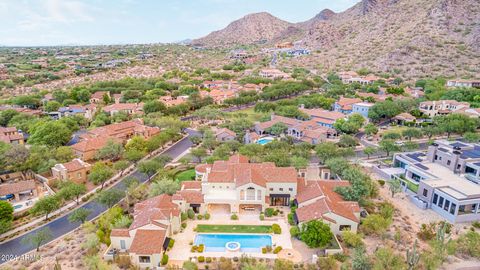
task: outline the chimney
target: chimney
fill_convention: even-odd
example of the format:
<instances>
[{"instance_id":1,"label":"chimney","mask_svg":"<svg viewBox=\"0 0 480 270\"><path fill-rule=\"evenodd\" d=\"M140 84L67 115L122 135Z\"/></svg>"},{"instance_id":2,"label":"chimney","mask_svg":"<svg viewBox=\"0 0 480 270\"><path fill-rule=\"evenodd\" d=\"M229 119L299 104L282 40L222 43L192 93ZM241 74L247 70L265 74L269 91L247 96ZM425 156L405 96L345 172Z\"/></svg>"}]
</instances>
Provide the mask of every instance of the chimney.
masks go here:
<instances>
[{"instance_id":1,"label":"chimney","mask_svg":"<svg viewBox=\"0 0 480 270\"><path fill-rule=\"evenodd\" d=\"M438 146L438 144L436 143L431 144L433 145L428 146L427 158L429 162L435 162L435 156L437 152Z\"/></svg>"}]
</instances>

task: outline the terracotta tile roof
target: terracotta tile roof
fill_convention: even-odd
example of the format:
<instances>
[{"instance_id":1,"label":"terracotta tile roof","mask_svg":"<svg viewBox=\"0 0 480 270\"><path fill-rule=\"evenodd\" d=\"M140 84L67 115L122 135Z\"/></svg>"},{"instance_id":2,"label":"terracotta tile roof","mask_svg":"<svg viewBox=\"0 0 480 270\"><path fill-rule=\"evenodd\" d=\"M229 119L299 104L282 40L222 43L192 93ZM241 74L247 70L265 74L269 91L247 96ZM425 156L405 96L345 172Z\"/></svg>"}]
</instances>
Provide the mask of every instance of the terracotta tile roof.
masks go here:
<instances>
[{"instance_id":1,"label":"terracotta tile roof","mask_svg":"<svg viewBox=\"0 0 480 270\"><path fill-rule=\"evenodd\" d=\"M186 201L187 203L192 204L200 204L204 203L204 197L201 191L199 190L179 190L181 191L177 191L177 193L173 195L173 200L177 200L182 199Z\"/></svg>"},{"instance_id":2,"label":"terracotta tile roof","mask_svg":"<svg viewBox=\"0 0 480 270\"><path fill-rule=\"evenodd\" d=\"M134 208L134 220L129 229L132 230L143 226L149 224L156 220L170 220L171 216L179 216L180 212L179 208L176 204L172 202L172 196L164 194L151 198L136 204Z\"/></svg>"},{"instance_id":3,"label":"terracotta tile roof","mask_svg":"<svg viewBox=\"0 0 480 270\"><path fill-rule=\"evenodd\" d=\"M130 237L130 234L128 229L112 229L111 232L110 236L115 237Z\"/></svg>"},{"instance_id":4,"label":"terracotta tile roof","mask_svg":"<svg viewBox=\"0 0 480 270\"><path fill-rule=\"evenodd\" d=\"M359 212L360 208L357 202L345 201L339 194L334 191L335 188L341 186L348 186L350 185L348 181L321 180L309 183L305 189L297 195L296 199L299 204L299 208L297 210L297 216L300 222L316 219L328 213L333 213L356 222L359 222L357 216L354 214ZM313 203L302 206L302 203L317 198Z\"/></svg>"},{"instance_id":5,"label":"terracotta tile roof","mask_svg":"<svg viewBox=\"0 0 480 270\"><path fill-rule=\"evenodd\" d=\"M90 98L93 99L91 98L96 99L103 99L104 94L109 94L109 92L107 91L98 91L94 93L93 93Z\"/></svg>"},{"instance_id":6,"label":"terracotta tile roof","mask_svg":"<svg viewBox=\"0 0 480 270\"><path fill-rule=\"evenodd\" d=\"M17 193L31 190L35 189L36 185L34 180L26 180L22 181L17 181L19 182L1 184L0 187L0 196L4 196L9 194L13 194Z\"/></svg>"},{"instance_id":7,"label":"terracotta tile roof","mask_svg":"<svg viewBox=\"0 0 480 270\"><path fill-rule=\"evenodd\" d=\"M272 120L264 122L261 122L257 124L257 127L264 130L269 128L276 124L277 123L283 123L288 126L293 126L297 124L298 124L299 120L291 118L276 115L272 115Z\"/></svg>"},{"instance_id":8,"label":"terracotta tile roof","mask_svg":"<svg viewBox=\"0 0 480 270\"><path fill-rule=\"evenodd\" d=\"M145 230L139 229L141 230L137 230L129 250L130 253L150 255L148 254L159 254L163 252L163 245L165 241L166 235L166 230Z\"/></svg>"},{"instance_id":9,"label":"terracotta tile roof","mask_svg":"<svg viewBox=\"0 0 480 270\"><path fill-rule=\"evenodd\" d=\"M143 109L143 103L115 103L117 104L113 104L103 107L102 111L109 113L113 111L121 111L130 110L135 112L136 111L142 111Z\"/></svg>"},{"instance_id":10,"label":"terracotta tile roof","mask_svg":"<svg viewBox=\"0 0 480 270\"><path fill-rule=\"evenodd\" d=\"M184 190L200 190L201 188L201 181L183 181L182 184L181 189Z\"/></svg>"},{"instance_id":11,"label":"terracotta tile roof","mask_svg":"<svg viewBox=\"0 0 480 270\"><path fill-rule=\"evenodd\" d=\"M246 157L239 155L234 155L227 161L218 161L214 162L211 171L207 176L207 182L232 182L236 183L236 186L241 186L250 183L254 183L261 186L266 186L266 182L273 182L277 183L282 182L297 182L297 175L296 170L292 167L276 167L274 163L269 162L259 163L248 163L248 159Z\"/></svg>"},{"instance_id":12,"label":"terracotta tile roof","mask_svg":"<svg viewBox=\"0 0 480 270\"><path fill-rule=\"evenodd\" d=\"M66 163L63 163L63 165L66 169L66 170L70 172L82 169L89 167L89 164L79 159L75 159L71 161Z\"/></svg>"},{"instance_id":13,"label":"terracotta tile roof","mask_svg":"<svg viewBox=\"0 0 480 270\"><path fill-rule=\"evenodd\" d=\"M105 137L101 136L103 137L95 137L86 139L79 142L71 146L74 150L81 152L96 151L100 149L106 145L109 140L119 141L115 138Z\"/></svg>"},{"instance_id":14,"label":"terracotta tile roof","mask_svg":"<svg viewBox=\"0 0 480 270\"><path fill-rule=\"evenodd\" d=\"M200 164L196 166L195 169L195 170L200 173L204 173L208 170L207 169L212 167L212 165L210 164Z\"/></svg>"},{"instance_id":15,"label":"terracotta tile roof","mask_svg":"<svg viewBox=\"0 0 480 270\"><path fill-rule=\"evenodd\" d=\"M362 102L362 100L358 98L349 98L341 97L337 102L337 104L343 108L346 106L350 106L356 103Z\"/></svg>"}]
</instances>

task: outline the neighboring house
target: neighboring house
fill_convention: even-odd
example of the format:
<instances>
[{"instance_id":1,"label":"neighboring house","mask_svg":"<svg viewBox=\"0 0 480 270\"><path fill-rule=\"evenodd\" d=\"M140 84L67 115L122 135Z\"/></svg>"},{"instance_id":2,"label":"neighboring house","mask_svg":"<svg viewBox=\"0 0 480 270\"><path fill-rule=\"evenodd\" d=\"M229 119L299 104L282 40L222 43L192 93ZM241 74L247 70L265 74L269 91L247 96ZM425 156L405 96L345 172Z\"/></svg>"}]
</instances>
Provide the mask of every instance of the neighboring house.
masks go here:
<instances>
[{"instance_id":1,"label":"neighboring house","mask_svg":"<svg viewBox=\"0 0 480 270\"><path fill-rule=\"evenodd\" d=\"M395 167L402 170L396 174L403 177L400 180L405 188L409 188L416 187L414 191L417 195L410 198L418 206L424 209L430 208L447 220L452 223L480 221L480 145L476 144L471 144L458 141L437 140L433 145L429 146L427 154L420 152L403 153L395 154L393 159L393 163Z\"/></svg>"},{"instance_id":2,"label":"neighboring house","mask_svg":"<svg viewBox=\"0 0 480 270\"><path fill-rule=\"evenodd\" d=\"M294 202L297 206L294 217L297 224L301 225L312 220L321 220L329 225L334 234L338 234L344 230L349 230L353 232L357 231L358 226L360 219L360 208L358 202L346 201L339 194L334 191L336 187L346 186L350 185L348 181L316 180L318 181L306 181L303 183L299 182L299 192Z\"/></svg>"},{"instance_id":3,"label":"neighboring house","mask_svg":"<svg viewBox=\"0 0 480 270\"><path fill-rule=\"evenodd\" d=\"M222 129L218 129L215 133L216 140L221 142L235 140L237 136L237 134L233 131L227 128L220 128Z\"/></svg>"},{"instance_id":4,"label":"neighboring house","mask_svg":"<svg viewBox=\"0 0 480 270\"><path fill-rule=\"evenodd\" d=\"M162 96L161 98L160 96L160 101L161 101L168 107L170 107L178 105L185 103L188 99L188 96L179 96L175 98L174 98L170 96Z\"/></svg>"},{"instance_id":5,"label":"neighboring house","mask_svg":"<svg viewBox=\"0 0 480 270\"><path fill-rule=\"evenodd\" d=\"M113 94L113 99L115 104L117 104L121 103L122 99L123 99L123 95L121 94Z\"/></svg>"},{"instance_id":6,"label":"neighboring house","mask_svg":"<svg viewBox=\"0 0 480 270\"><path fill-rule=\"evenodd\" d=\"M245 144L255 143L260 137L257 133L252 131L248 131L244 136L244 138L243 139Z\"/></svg>"},{"instance_id":7,"label":"neighboring house","mask_svg":"<svg viewBox=\"0 0 480 270\"><path fill-rule=\"evenodd\" d=\"M353 72L351 75L352 76L342 76L342 82L346 84L357 83L361 84L362 85L367 85L372 84L377 81L381 79L380 78L376 76L371 74L366 76L357 76L359 75L353 76Z\"/></svg>"},{"instance_id":8,"label":"neighboring house","mask_svg":"<svg viewBox=\"0 0 480 270\"><path fill-rule=\"evenodd\" d=\"M109 91L97 91L90 96L90 100L89 100L91 104L96 104L103 103L104 100L103 99L106 94L109 98L111 98L110 93Z\"/></svg>"},{"instance_id":9,"label":"neighboring house","mask_svg":"<svg viewBox=\"0 0 480 270\"><path fill-rule=\"evenodd\" d=\"M309 55L310 53L311 52L307 49L291 49L293 50L288 50L286 53L287 55L292 56L296 56Z\"/></svg>"},{"instance_id":10,"label":"neighboring house","mask_svg":"<svg viewBox=\"0 0 480 270\"><path fill-rule=\"evenodd\" d=\"M88 174L89 174L91 168L90 164L85 162L80 159L76 158L69 162L61 164L57 164L51 168L53 178L63 181L71 180L77 183L86 183Z\"/></svg>"},{"instance_id":11,"label":"neighboring house","mask_svg":"<svg viewBox=\"0 0 480 270\"><path fill-rule=\"evenodd\" d=\"M342 119L346 117L344 113L338 112L334 112L321 109L306 109L302 106L301 105L300 109L302 112L310 116L311 119L315 121L318 125L324 127L333 128L333 124L339 119Z\"/></svg>"},{"instance_id":12,"label":"neighboring house","mask_svg":"<svg viewBox=\"0 0 480 270\"><path fill-rule=\"evenodd\" d=\"M416 123L417 120L416 117L415 117L410 114L405 112L406 113L402 113L394 117L393 116L393 120L397 122L399 124L404 125L410 123Z\"/></svg>"},{"instance_id":13,"label":"neighboring house","mask_svg":"<svg viewBox=\"0 0 480 270\"><path fill-rule=\"evenodd\" d=\"M120 113L120 112L124 113L128 115L139 114L143 114L143 107L144 103L116 103L103 107L102 110L107 113L111 116L115 115L116 113Z\"/></svg>"},{"instance_id":14,"label":"neighboring house","mask_svg":"<svg viewBox=\"0 0 480 270\"><path fill-rule=\"evenodd\" d=\"M23 133L19 132L16 127L0 127L0 141L4 142L8 144L18 144L23 145L24 143L24 137Z\"/></svg>"},{"instance_id":15,"label":"neighboring house","mask_svg":"<svg viewBox=\"0 0 480 270\"><path fill-rule=\"evenodd\" d=\"M437 101L429 101L421 102L419 106L419 110L426 115L430 116L428 117L433 117L439 115L445 115L454 112L458 111L456 110L466 109L470 108L470 104L467 102L460 102L453 100L441 100Z\"/></svg>"},{"instance_id":16,"label":"neighboring house","mask_svg":"<svg viewBox=\"0 0 480 270\"><path fill-rule=\"evenodd\" d=\"M7 200L12 200L17 202L32 198L37 196L37 190L35 180L23 180L19 181L11 182L0 184L0 199Z\"/></svg>"},{"instance_id":17,"label":"neighboring house","mask_svg":"<svg viewBox=\"0 0 480 270\"><path fill-rule=\"evenodd\" d=\"M109 250L116 249L123 252L127 252L131 259L132 263L143 269L147 268L152 269L157 269L160 265L163 253L167 250L170 238L173 234L179 232L181 223L180 216L182 208L172 201L172 196L164 194L146 200L135 205L133 216L133 222L128 229L112 229L110 236L111 244L104 256L105 259L113 260L113 256L107 255Z\"/></svg>"},{"instance_id":18,"label":"neighboring house","mask_svg":"<svg viewBox=\"0 0 480 270\"><path fill-rule=\"evenodd\" d=\"M84 117L89 120L92 120L97 110L96 105L94 104L89 104L87 105L71 105L66 107L62 107L57 111L48 113L51 117L55 119L59 119L63 117L66 117L76 115L80 115Z\"/></svg>"},{"instance_id":19,"label":"neighboring house","mask_svg":"<svg viewBox=\"0 0 480 270\"><path fill-rule=\"evenodd\" d=\"M99 150L105 146L106 146L109 140L113 140L118 142L122 142L120 140L116 140L113 138L107 137L101 136L103 137L93 137L85 139L83 139L79 142L71 146L72 149L77 157L83 160L88 161L92 160L94 159L97 152Z\"/></svg>"},{"instance_id":20,"label":"neighboring house","mask_svg":"<svg viewBox=\"0 0 480 270\"><path fill-rule=\"evenodd\" d=\"M289 79L290 77L290 75L277 69L263 69L259 72L259 76L264 78L277 79Z\"/></svg>"},{"instance_id":21,"label":"neighboring house","mask_svg":"<svg viewBox=\"0 0 480 270\"><path fill-rule=\"evenodd\" d=\"M359 102L361 103L356 103L352 105L352 113L357 113L361 115L366 118L368 118L369 109L375 104L371 103Z\"/></svg>"},{"instance_id":22,"label":"neighboring house","mask_svg":"<svg viewBox=\"0 0 480 270\"><path fill-rule=\"evenodd\" d=\"M236 97L237 92L235 90L229 89L219 88L221 89L215 88L209 91L200 91L200 94L202 98L209 97L211 97L216 104L223 104L224 101L229 98L233 98Z\"/></svg>"},{"instance_id":23,"label":"neighboring house","mask_svg":"<svg viewBox=\"0 0 480 270\"><path fill-rule=\"evenodd\" d=\"M447 82L447 86L450 87L470 87L480 88L480 80L450 80L448 81Z\"/></svg>"},{"instance_id":24,"label":"neighboring house","mask_svg":"<svg viewBox=\"0 0 480 270\"><path fill-rule=\"evenodd\" d=\"M341 97L334 105L334 110L335 112L339 112L344 114L348 114L352 113L353 109L353 105L357 103L362 103L362 100L358 98L349 98Z\"/></svg>"}]
</instances>

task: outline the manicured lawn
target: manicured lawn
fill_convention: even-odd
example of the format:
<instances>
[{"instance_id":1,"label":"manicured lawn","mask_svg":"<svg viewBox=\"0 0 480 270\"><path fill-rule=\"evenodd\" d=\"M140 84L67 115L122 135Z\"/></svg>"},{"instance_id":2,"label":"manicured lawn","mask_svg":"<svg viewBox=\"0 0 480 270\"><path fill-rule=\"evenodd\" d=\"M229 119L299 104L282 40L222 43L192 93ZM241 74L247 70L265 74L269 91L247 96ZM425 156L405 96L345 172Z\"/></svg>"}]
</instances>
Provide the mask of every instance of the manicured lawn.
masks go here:
<instances>
[{"instance_id":1,"label":"manicured lawn","mask_svg":"<svg viewBox=\"0 0 480 270\"><path fill-rule=\"evenodd\" d=\"M254 226L250 225L212 225L200 224L198 225L197 226L197 232L206 233L270 233L271 231L271 226L261 225Z\"/></svg>"},{"instance_id":2,"label":"manicured lawn","mask_svg":"<svg viewBox=\"0 0 480 270\"><path fill-rule=\"evenodd\" d=\"M266 113L259 113L254 111L254 108L250 108L242 110L241 110L229 113L227 113L227 117L228 116L231 118L236 118L234 117L241 118L245 118L253 122L257 121L267 115Z\"/></svg>"},{"instance_id":3,"label":"manicured lawn","mask_svg":"<svg viewBox=\"0 0 480 270\"><path fill-rule=\"evenodd\" d=\"M176 180L181 182L184 181L195 180L196 172L195 174L195 169L191 169L189 170L183 171L176 174L175 177Z\"/></svg>"}]
</instances>

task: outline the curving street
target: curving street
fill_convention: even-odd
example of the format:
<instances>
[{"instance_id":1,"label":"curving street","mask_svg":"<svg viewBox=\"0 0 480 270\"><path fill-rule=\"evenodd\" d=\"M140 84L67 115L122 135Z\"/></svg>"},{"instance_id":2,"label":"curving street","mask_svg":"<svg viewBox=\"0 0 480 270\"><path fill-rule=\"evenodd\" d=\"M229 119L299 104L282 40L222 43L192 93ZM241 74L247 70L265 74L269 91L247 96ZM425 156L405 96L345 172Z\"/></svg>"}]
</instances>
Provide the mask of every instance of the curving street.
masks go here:
<instances>
[{"instance_id":1,"label":"curving street","mask_svg":"<svg viewBox=\"0 0 480 270\"><path fill-rule=\"evenodd\" d=\"M36 233L39 230L45 228L49 228L53 236L52 240L60 237L71 232L80 226L80 223L71 223L68 221L69 213L37 228L23 235L0 244L0 264L5 263L7 258L15 258L34 250L33 245L22 243L22 239L29 235ZM198 136L199 134L196 130L186 129L185 132L189 135L165 150L161 155L166 155L174 159L181 155L184 152L194 144L190 140L190 136ZM107 208L94 201L91 201L80 207L91 210L91 214L89 215L88 220L91 220L97 217L104 212ZM136 169L131 175L137 178L142 184L147 180L147 176ZM122 191L126 190L124 182L125 178L111 186Z\"/></svg>"}]
</instances>

